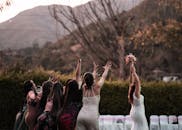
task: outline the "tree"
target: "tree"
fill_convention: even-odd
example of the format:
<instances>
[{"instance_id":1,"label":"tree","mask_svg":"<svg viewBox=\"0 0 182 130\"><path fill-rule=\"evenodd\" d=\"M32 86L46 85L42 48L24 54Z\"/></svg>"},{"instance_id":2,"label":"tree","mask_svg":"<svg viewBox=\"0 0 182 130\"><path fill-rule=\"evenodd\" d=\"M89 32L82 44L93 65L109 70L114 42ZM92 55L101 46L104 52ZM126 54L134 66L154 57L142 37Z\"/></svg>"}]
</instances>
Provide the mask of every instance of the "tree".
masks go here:
<instances>
[{"instance_id":1,"label":"tree","mask_svg":"<svg viewBox=\"0 0 182 130\"><path fill-rule=\"evenodd\" d=\"M113 67L115 70L115 75L117 72L117 77L121 78L122 77L123 79L124 73L123 69L124 57L124 46L125 42L124 37L126 33L126 29L127 27L133 19L133 17L130 17L126 19L122 19L120 18L120 14L122 10L121 7L124 8L120 4L122 3L118 3L118 0L99 0L97 1L89 2L88 4L75 9L72 8L68 6L66 7L61 7L56 5L49 7L50 13L55 19L58 22L75 38L77 42L81 44L82 46L88 53L87 53L90 57L90 59L99 59L101 63L102 63L109 59L113 61ZM72 30L75 29L74 31Z\"/></svg>"},{"instance_id":2,"label":"tree","mask_svg":"<svg viewBox=\"0 0 182 130\"><path fill-rule=\"evenodd\" d=\"M0 10L1 12L7 7L11 5L12 1L13 0L4 0L0 2Z\"/></svg>"}]
</instances>

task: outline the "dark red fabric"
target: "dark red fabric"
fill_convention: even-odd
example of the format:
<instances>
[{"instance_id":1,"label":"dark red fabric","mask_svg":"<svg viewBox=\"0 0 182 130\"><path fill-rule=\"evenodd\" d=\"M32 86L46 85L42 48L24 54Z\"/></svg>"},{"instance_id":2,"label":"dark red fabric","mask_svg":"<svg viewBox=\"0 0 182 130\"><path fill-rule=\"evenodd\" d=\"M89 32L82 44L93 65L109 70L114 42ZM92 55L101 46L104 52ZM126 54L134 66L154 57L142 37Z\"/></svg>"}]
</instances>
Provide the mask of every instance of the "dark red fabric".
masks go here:
<instances>
[{"instance_id":1,"label":"dark red fabric","mask_svg":"<svg viewBox=\"0 0 182 130\"><path fill-rule=\"evenodd\" d=\"M76 121L77 117L81 107L77 103L73 103L71 104L66 107L65 108L63 112L60 116L59 118L59 122L60 130L73 130L75 129Z\"/></svg>"}]
</instances>

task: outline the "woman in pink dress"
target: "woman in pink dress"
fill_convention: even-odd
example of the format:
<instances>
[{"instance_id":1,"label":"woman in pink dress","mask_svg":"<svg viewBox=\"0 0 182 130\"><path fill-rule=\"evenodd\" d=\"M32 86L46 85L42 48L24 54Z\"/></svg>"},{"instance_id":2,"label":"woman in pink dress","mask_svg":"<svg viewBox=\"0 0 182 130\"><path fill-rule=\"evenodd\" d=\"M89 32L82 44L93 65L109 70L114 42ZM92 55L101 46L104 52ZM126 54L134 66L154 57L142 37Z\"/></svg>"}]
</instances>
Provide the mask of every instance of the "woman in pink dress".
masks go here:
<instances>
[{"instance_id":1,"label":"woman in pink dress","mask_svg":"<svg viewBox=\"0 0 182 130\"><path fill-rule=\"evenodd\" d=\"M32 90L32 88L35 88L35 83L31 80L27 80L29 81L25 81L24 84L24 100L23 105L20 111L17 113L15 122L13 130L26 130L28 129L26 124L25 121L25 116L27 109L27 101L26 97L28 93L28 92Z\"/></svg>"},{"instance_id":2,"label":"woman in pink dress","mask_svg":"<svg viewBox=\"0 0 182 130\"><path fill-rule=\"evenodd\" d=\"M32 90L29 91L27 95L27 111L25 117L25 122L28 127L29 130L34 130L34 125L35 127L37 117L39 113L39 105L41 97L38 96L34 87L33 86Z\"/></svg>"},{"instance_id":3,"label":"woman in pink dress","mask_svg":"<svg viewBox=\"0 0 182 130\"><path fill-rule=\"evenodd\" d=\"M34 130L34 128L37 122L37 118L43 111L45 107L47 99L47 97L50 91L50 89L53 85L54 84L50 81L45 81L42 86L42 93L37 94L36 90L35 89L34 87L28 94L27 97L27 112L25 116L25 121L29 129L30 130Z\"/></svg>"},{"instance_id":4,"label":"woman in pink dress","mask_svg":"<svg viewBox=\"0 0 182 130\"><path fill-rule=\"evenodd\" d=\"M54 86L51 89L50 94L48 96L46 105L43 113L39 116L37 120L38 120L38 122L36 126L35 130L56 130L57 128L57 118L58 112L61 108L62 110L63 102L63 86L60 82L56 82L55 84L54 82Z\"/></svg>"}]
</instances>

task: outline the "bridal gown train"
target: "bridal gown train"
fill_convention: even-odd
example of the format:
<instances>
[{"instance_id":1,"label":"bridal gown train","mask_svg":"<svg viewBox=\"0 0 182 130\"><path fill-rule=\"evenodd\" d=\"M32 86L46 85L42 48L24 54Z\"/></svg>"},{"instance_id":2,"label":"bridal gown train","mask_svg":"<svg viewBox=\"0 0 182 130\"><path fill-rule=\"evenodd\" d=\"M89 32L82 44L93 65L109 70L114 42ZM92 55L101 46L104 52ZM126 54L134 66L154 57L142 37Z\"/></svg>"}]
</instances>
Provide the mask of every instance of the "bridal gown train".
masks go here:
<instances>
[{"instance_id":1,"label":"bridal gown train","mask_svg":"<svg viewBox=\"0 0 182 130\"><path fill-rule=\"evenodd\" d=\"M78 115L77 120L76 130L99 130L99 124L98 120L99 116L99 112L98 108L99 110L100 95L95 95L97 96L89 97L83 97L83 105Z\"/></svg>"},{"instance_id":2,"label":"bridal gown train","mask_svg":"<svg viewBox=\"0 0 182 130\"><path fill-rule=\"evenodd\" d=\"M133 103L130 111L130 115L132 119L132 121L133 121L131 130L149 130L147 120L145 114L144 100L144 96L142 95L140 95L140 98L138 98L134 95L136 94L133 94Z\"/></svg>"}]
</instances>

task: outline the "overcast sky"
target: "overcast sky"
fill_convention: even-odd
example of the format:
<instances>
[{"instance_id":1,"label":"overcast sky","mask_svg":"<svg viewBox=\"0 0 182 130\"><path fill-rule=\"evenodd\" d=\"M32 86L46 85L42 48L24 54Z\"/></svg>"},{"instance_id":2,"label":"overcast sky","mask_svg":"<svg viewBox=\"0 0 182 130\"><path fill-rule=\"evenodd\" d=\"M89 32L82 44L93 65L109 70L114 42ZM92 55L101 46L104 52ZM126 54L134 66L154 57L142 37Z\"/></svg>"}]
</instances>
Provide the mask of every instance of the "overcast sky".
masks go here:
<instances>
[{"instance_id":1,"label":"overcast sky","mask_svg":"<svg viewBox=\"0 0 182 130\"><path fill-rule=\"evenodd\" d=\"M4 22L15 16L19 13L25 10L33 8L37 6L44 5L59 4L64 5L68 5L74 7L78 5L86 3L92 0L9 0L11 1L11 5L9 6L5 6L5 7L2 11L1 13L0 11L0 23ZM0 5L5 5L5 1L7 0L0 0Z\"/></svg>"}]
</instances>

